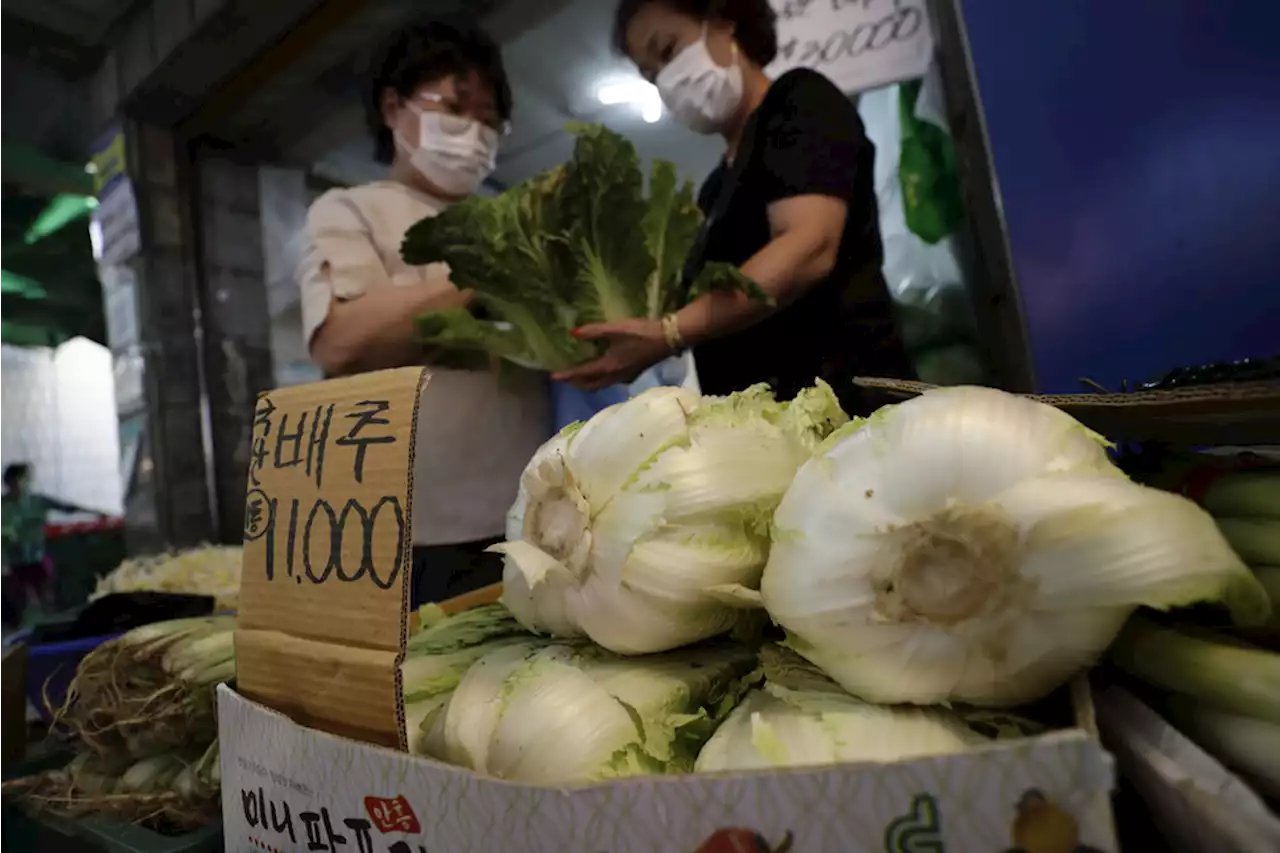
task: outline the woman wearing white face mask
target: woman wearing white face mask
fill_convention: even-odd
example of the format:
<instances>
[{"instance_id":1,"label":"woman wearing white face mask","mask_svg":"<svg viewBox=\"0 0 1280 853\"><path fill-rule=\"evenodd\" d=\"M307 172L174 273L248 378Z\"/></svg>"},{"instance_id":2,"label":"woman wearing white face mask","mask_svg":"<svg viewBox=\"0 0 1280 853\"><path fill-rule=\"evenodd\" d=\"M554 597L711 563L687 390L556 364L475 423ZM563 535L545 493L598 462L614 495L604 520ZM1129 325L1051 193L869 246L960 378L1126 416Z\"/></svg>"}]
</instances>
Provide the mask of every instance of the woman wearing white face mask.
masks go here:
<instances>
[{"instance_id":1,"label":"woman wearing white face mask","mask_svg":"<svg viewBox=\"0 0 1280 853\"><path fill-rule=\"evenodd\" d=\"M734 263L774 299L770 305L727 291L706 295L660 321L640 319L583 327L579 336L609 342L602 358L556 376L589 389L630 379L650 365L687 346L692 346L700 386L705 393L721 394L768 381L781 397L789 398L820 376L830 382L851 414L865 413L866 405L850 381L855 375L914 377L892 315L892 304L881 274L882 253L873 183L874 152L852 102L827 77L802 68L770 81L763 70L778 53L775 14L767 0L621 0L615 16L614 43L658 89L673 118L696 132L722 136L726 155L701 188L699 203L709 220L686 268L687 275L709 260Z\"/></svg>"},{"instance_id":2,"label":"woman wearing white face mask","mask_svg":"<svg viewBox=\"0 0 1280 853\"><path fill-rule=\"evenodd\" d=\"M465 305L469 297L450 282L446 266L409 267L399 255L403 234L416 222L471 194L491 171L511 108L511 93L496 45L479 31L430 22L397 32L372 60L365 106L379 161L390 164L387 180L328 192L313 204L307 219L308 246L298 270L304 330L314 359L330 377L428 363L430 355L417 340L413 319L427 311ZM483 550L499 538L524 465L550 433L550 407L546 378L513 370L500 376L490 364L433 366L431 388L418 415L412 522L415 605L468 591L501 579L502 561Z\"/></svg>"}]
</instances>

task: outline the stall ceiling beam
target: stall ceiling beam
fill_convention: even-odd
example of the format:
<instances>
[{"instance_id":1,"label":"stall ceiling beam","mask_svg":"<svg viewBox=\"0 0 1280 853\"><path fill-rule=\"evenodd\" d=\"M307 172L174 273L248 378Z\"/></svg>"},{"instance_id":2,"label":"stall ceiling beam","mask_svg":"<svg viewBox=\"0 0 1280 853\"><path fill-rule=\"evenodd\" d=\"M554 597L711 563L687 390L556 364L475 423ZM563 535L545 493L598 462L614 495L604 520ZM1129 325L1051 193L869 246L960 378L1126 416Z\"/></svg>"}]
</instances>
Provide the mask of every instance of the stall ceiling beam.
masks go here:
<instances>
[{"instance_id":1,"label":"stall ceiling beam","mask_svg":"<svg viewBox=\"0 0 1280 853\"><path fill-rule=\"evenodd\" d=\"M180 128L185 134L193 136L208 132L267 82L287 69L310 51L327 36L350 22L355 15L369 4L371 0L327 0L290 30L268 51L259 55L236 72L203 102L200 107Z\"/></svg>"},{"instance_id":2,"label":"stall ceiling beam","mask_svg":"<svg viewBox=\"0 0 1280 853\"><path fill-rule=\"evenodd\" d=\"M429 4L407 0L329 0L275 47L239 73L181 129L187 135L210 133L240 149L260 152L268 159L318 166L325 154L364 133L359 87L364 57L372 43L384 34L425 15L445 16L468 15L477 18L499 42L505 42L566 6L568 0L436 0Z\"/></svg>"},{"instance_id":3,"label":"stall ceiling beam","mask_svg":"<svg viewBox=\"0 0 1280 853\"><path fill-rule=\"evenodd\" d=\"M67 80L77 80L88 76L99 66L107 50L102 46L85 44L52 29L5 10L0 15L0 30L4 55L20 58L50 70Z\"/></svg>"},{"instance_id":4,"label":"stall ceiling beam","mask_svg":"<svg viewBox=\"0 0 1280 853\"><path fill-rule=\"evenodd\" d=\"M143 0L113 29L107 54L92 81L92 107L96 126L103 127L123 111L144 122L170 128L191 116L205 101L254 58L288 35L318 7L322 0L157 0Z\"/></svg>"}]
</instances>

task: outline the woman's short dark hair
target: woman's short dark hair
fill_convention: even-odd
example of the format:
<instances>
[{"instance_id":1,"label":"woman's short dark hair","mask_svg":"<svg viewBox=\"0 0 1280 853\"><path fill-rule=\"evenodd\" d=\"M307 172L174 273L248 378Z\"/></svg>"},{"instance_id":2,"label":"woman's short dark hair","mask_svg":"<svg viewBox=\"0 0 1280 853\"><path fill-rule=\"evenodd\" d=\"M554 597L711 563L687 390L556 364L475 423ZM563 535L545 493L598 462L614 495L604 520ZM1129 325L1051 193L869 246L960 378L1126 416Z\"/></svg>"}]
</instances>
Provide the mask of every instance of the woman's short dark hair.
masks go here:
<instances>
[{"instance_id":1,"label":"woman's short dark hair","mask_svg":"<svg viewBox=\"0 0 1280 853\"><path fill-rule=\"evenodd\" d=\"M628 55L626 32L632 20L643 7L651 3L659 3L673 11L686 15L699 21L721 20L733 23L735 30L735 39L740 49L752 62L761 67L767 66L777 56L778 44L776 28L776 13L768 0L621 0L616 8L612 36L613 47L619 54Z\"/></svg>"},{"instance_id":2,"label":"woman's short dark hair","mask_svg":"<svg viewBox=\"0 0 1280 853\"><path fill-rule=\"evenodd\" d=\"M420 86L454 75L464 75L474 71L492 87L495 104L500 118L509 120L512 108L512 93L498 47L486 33L471 24L431 21L399 29L378 47L370 60L365 91L366 122L375 142L375 159L387 165L395 158L394 134L385 124L381 102L384 91L390 88L403 98L410 97Z\"/></svg>"}]
</instances>

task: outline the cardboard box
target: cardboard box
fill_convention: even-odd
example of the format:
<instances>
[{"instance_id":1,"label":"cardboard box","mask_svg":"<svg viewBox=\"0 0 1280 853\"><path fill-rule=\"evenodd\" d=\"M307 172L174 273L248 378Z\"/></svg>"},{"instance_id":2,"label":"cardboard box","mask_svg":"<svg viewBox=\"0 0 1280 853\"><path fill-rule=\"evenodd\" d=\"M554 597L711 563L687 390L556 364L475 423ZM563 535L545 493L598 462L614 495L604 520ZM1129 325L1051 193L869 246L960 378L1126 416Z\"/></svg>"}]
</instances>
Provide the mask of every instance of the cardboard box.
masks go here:
<instances>
[{"instance_id":1,"label":"cardboard box","mask_svg":"<svg viewBox=\"0 0 1280 853\"><path fill-rule=\"evenodd\" d=\"M1234 444L1248 446L1274 444L1280 440L1280 382L1266 380L1179 388L1174 390L1062 395L1026 395L1031 398L1062 409L1092 429L1112 440L1159 441L1183 447ZM882 396L884 403L896 402L935 387L921 382L859 377L856 384Z\"/></svg>"},{"instance_id":2,"label":"cardboard box","mask_svg":"<svg viewBox=\"0 0 1280 853\"><path fill-rule=\"evenodd\" d=\"M1241 780L1136 697L1119 687L1109 686L1097 694L1098 718L1102 733L1124 773L1145 802L1164 840L1164 849L1179 853L1231 853L1280 850L1280 818Z\"/></svg>"},{"instance_id":3,"label":"cardboard box","mask_svg":"<svg viewBox=\"0 0 1280 853\"><path fill-rule=\"evenodd\" d=\"M538 787L485 778L466 770L303 727L223 686L218 693L224 830L228 851L287 851L322 850L388 853L519 851L525 853L675 853L756 848L707 845L719 830L744 829L761 836L776 850L789 837L793 853L836 851L843 853L997 853L1016 848L1020 803L1031 833L1040 813L1051 827L1059 809L1078 830L1080 846L1042 849L1117 852L1108 795L1114 784L1112 762L1093 732L1079 728L957 755L885 765L849 765L768 772L644 777L573 788ZM1077 714L1086 726L1090 712L1085 698Z\"/></svg>"},{"instance_id":4,"label":"cardboard box","mask_svg":"<svg viewBox=\"0 0 1280 853\"><path fill-rule=\"evenodd\" d=\"M500 781L405 753L406 736L399 670L412 617L408 610L411 505L416 411L434 406L429 373L406 368L274 391L260 398L255 417L246 512L245 555L237 636L237 689L218 689L224 827L229 851L313 850L402 853L499 851L617 853L743 850L993 853L1020 847L1031 853L1117 850L1108 796L1113 784L1113 765L1094 732L1092 708L1082 681L1073 692L1078 727L1032 739L996 744L970 753L887 765L848 765L769 772L645 777L577 787L542 787ZM734 833L758 834L764 842L747 847Z\"/></svg>"}]
</instances>

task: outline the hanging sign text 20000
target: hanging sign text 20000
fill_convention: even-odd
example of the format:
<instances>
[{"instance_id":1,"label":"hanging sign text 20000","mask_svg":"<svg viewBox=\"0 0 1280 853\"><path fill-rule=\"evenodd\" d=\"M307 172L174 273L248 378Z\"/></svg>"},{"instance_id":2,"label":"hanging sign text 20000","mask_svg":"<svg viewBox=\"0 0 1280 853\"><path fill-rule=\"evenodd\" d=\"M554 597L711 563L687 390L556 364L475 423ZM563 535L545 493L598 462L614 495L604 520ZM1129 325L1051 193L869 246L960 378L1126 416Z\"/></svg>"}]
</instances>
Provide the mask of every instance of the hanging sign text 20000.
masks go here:
<instances>
[{"instance_id":1,"label":"hanging sign text 20000","mask_svg":"<svg viewBox=\"0 0 1280 853\"><path fill-rule=\"evenodd\" d=\"M933 37L925 0L770 0L777 14L777 56L767 69L772 79L801 66L820 71L848 94L922 76L928 71L933 51Z\"/></svg>"}]
</instances>

